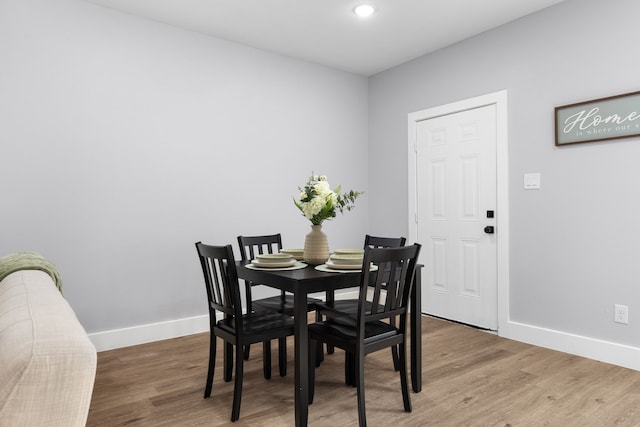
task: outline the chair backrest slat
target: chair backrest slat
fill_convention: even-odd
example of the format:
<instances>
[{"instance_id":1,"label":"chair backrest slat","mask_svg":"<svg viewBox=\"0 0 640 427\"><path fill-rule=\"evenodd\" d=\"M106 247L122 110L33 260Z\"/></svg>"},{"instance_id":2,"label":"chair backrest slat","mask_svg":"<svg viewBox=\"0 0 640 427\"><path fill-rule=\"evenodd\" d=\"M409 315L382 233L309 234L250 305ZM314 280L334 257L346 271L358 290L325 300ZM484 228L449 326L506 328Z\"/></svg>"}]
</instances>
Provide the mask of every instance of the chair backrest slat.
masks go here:
<instances>
[{"instance_id":1,"label":"chair backrest slat","mask_svg":"<svg viewBox=\"0 0 640 427\"><path fill-rule=\"evenodd\" d=\"M385 237L366 235L364 243L364 248L389 248L404 247L406 242L406 237Z\"/></svg>"},{"instance_id":2,"label":"chair backrest slat","mask_svg":"<svg viewBox=\"0 0 640 427\"><path fill-rule=\"evenodd\" d=\"M238 280L235 262L231 245L221 246L212 246L203 244L199 241L196 246L202 269L206 288L210 315L214 320L216 310L222 313L227 321L235 319L238 329L236 330L241 330L242 323L242 306L240 296Z\"/></svg>"},{"instance_id":3,"label":"chair backrest slat","mask_svg":"<svg viewBox=\"0 0 640 427\"><path fill-rule=\"evenodd\" d=\"M254 259L258 255L266 253L270 254L279 252L282 248L282 241L280 233L276 234L259 236L237 236L242 261L249 261Z\"/></svg>"},{"instance_id":4,"label":"chair backrest slat","mask_svg":"<svg viewBox=\"0 0 640 427\"><path fill-rule=\"evenodd\" d=\"M396 318L400 316L401 325L405 323L408 303L412 287L419 253L421 247L420 243L409 246L378 248L369 247L365 248L358 314L358 320L359 334L364 334L364 323L388 319L394 324ZM377 271L372 271L367 267L371 264L378 266ZM367 302L370 306L370 310L367 310Z\"/></svg>"},{"instance_id":5,"label":"chair backrest slat","mask_svg":"<svg viewBox=\"0 0 640 427\"><path fill-rule=\"evenodd\" d=\"M405 245L406 241L406 237L381 237L377 236L365 235L364 248L369 247L375 248L396 247L401 247Z\"/></svg>"},{"instance_id":6,"label":"chair backrest slat","mask_svg":"<svg viewBox=\"0 0 640 427\"><path fill-rule=\"evenodd\" d=\"M282 241L280 233L276 234L257 236L238 236L237 238L242 261L250 261L256 259L256 255L267 253L271 254L280 252L282 248ZM247 291L247 300L251 300L250 290L252 286L256 286L260 284L251 281L245 280L245 284ZM281 298L285 299L285 291L281 291ZM251 301L248 301L246 306L251 307Z\"/></svg>"}]
</instances>

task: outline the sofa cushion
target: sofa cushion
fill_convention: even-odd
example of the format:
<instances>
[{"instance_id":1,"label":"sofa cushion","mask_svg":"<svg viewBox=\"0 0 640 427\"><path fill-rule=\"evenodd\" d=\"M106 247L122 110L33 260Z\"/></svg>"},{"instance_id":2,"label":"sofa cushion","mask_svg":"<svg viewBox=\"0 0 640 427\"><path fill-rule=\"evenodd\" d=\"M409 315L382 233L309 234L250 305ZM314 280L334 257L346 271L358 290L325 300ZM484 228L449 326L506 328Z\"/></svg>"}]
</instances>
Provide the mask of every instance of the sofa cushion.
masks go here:
<instances>
[{"instance_id":1,"label":"sofa cushion","mask_svg":"<svg viewBox=\"0 0 640 427\"><path fill-rule=\"evenodd\" d=\"M0 426L35 425L60 426L83 426L86 422L95 377L96 361L96 350L68 303L62 296L47 273L35 270L23 270L10 274L0 282Z\"/></svg>"}]
</instances>

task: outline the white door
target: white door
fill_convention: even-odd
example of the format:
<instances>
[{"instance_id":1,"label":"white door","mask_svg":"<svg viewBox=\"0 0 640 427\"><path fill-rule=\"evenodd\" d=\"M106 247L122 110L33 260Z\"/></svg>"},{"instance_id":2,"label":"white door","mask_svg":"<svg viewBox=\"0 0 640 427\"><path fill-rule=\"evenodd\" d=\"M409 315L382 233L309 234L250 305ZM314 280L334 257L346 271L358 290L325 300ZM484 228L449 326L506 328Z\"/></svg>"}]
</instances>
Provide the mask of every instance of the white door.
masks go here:
<instances>
[{"instance_id":1,"label":"white door","mask_svg":"<svg viewBox=\"0 0 640 427\"><path fill-rule=\"evenodd\" d=\"M498 298L497 271L496 217L501 214L496 209L497 174L496 155L496 105L492 104L415 122L417 225L418 240L423 246L421 259L425 266L423 273L422 306L425 313L496 331L498 322L497 303Z\"/></svg>"}]
</instances>

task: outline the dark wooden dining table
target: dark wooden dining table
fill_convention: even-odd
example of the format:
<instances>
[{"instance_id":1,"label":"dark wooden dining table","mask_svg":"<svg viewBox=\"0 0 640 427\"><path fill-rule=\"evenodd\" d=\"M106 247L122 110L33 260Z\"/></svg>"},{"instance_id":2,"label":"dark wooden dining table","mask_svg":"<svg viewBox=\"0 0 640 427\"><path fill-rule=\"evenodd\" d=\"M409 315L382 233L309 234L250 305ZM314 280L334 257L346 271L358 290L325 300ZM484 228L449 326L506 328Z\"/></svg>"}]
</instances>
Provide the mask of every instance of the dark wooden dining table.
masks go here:
<instances>
[{"instance_id":1,"label":"dark wooden dining table","mask_svg":"<svg viewBox=\"0 0 640 427\"><path fill-rule=\"evenodd\" d=\"M319 271L310 265L305 268L292 270L272 270L247 268L248 261L239 261L237 265L238 278L252 281L263 285L292 293L294 297L294 346L295 368L295 426L306 426L308 421L308 402L309 394L308 371L308 335L307 298L309 294L314 293L325 292L328 300L334 299L334 291L359 286L362 274L358 271L348 273ZM422 390L421 337L421 265L416 270L410 301L410 338L409 342L410 352L410 367L412 388L416 393Z\"/></svg>"}]
</instances>

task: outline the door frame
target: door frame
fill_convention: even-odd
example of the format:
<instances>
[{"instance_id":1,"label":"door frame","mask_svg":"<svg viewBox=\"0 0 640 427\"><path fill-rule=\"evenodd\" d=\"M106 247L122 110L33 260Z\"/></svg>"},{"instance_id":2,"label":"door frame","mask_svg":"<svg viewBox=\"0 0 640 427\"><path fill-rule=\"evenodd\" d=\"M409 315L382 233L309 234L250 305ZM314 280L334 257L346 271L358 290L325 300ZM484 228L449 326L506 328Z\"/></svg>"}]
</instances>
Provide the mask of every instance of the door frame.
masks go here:
<instances>
[{"instance_id":1,"label":"door frame","mask_svg":"<svg viewBox=\"0 0 640 427\"><path fill-rule=\"evenodd\" d=\"M509 320L509 196L508 139L508 94L506 89L496 92L414 112L408 114L408 236L410 241L418 241L417 178L417 122L468 110L495 104L496 108L496 169L497 174L496 203L497 284L497 305L498 335L501 330L506 332Z\"/></svg>"}]
</instances>

